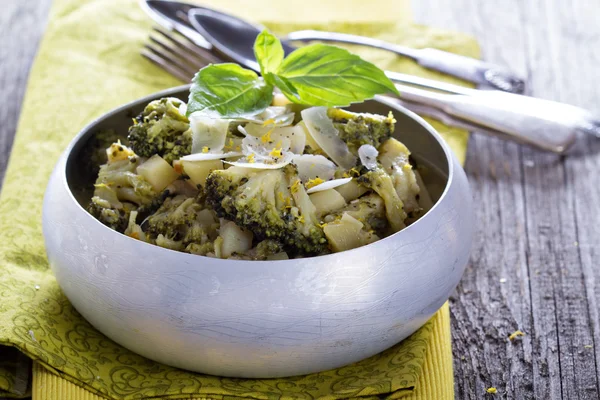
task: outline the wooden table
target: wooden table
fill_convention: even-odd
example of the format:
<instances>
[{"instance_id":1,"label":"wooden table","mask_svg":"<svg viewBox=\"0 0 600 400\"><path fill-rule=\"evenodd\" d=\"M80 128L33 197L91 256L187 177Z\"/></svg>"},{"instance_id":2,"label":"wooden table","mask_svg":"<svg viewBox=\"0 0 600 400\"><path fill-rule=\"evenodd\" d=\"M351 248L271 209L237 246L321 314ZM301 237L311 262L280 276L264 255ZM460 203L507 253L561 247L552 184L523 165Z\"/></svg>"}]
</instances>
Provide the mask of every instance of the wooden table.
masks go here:
<instances>
[{"instance_id":1,"label":"wooden table","mask_svg":"<svg viewBox=\"0 0 600 400\"><path fill-rule=\"evenodd\" d=\"M582 138L569 156L557 156L474 134L470 143L466 167L475 197L478 229L470 266L451 300L456 399L479 399L488 397L486 387L497 387L495 398L526 399L600 399L598 364L600 360L600 239L600 178L600 139ZM600 113L600 2L592 0L414 0L413 5L418 22L469 32L479 39L486 59L513 67L528 78L530 94L580 105ZM44 25L50 0L3 0L0 16L0 122L0 177L5 169L29 69ZM526 335L511 341L507 337L517 329Z\"/></svg>"}]
</instances>

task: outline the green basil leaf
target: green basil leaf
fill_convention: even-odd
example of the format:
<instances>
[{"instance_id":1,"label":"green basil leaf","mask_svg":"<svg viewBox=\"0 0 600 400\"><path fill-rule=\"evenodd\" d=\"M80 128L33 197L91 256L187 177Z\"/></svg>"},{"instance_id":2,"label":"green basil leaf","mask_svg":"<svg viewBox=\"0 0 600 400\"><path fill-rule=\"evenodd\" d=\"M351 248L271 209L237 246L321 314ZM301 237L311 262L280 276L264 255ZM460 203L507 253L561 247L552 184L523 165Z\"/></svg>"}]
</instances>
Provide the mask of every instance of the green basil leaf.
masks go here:
<instances>
[{"instance_id":1,"label":"green basil leaf","mask_svg":"<svg viewBox=\"0 0 600 400\"><path fill-rule=\"evenodd\" d=\"M296 89L299 98L298 102L315 106L345 106L372 98L377 94L391 93L398 94L397 89L381 69L342 48L323 44L312 44L296 50L286 57L276 73L279 77L283 78Z\"/></svg>"},{"instance_id":2,"label":"green basil leaf","mask_svg":"<svg viewBox=\"0 0 600 400\"><path fill-rule=\"evenodd\" d=\"M273 91L273 86L264 82L252 71L243 68L236 64L229 63L214 65L209 65L201 69L193 78L187 109L187 117L195 112L200 111L211 117L218 118L246 118L261 112L272 103Z\"/></svg>"},{"instance_id":3,"label":"green basil leaf","mask_svg":"<svg viewBox=\"0 0 600 400\"><path fill-rule=\"evenodd\" d=\"M277 37L273 35L266 30L264 30L257 37L254 44L254 54L260 66L262 75L264 76L270 72L275 72L281 64L284 58L284 51L280 41Z\"/></svg>"},{"instance_id":4,"label":"green basil leaf","mask_svg":"<svg viewBox=\"0 0 600 400\"><path fill-rule=\"evenodd\" d=\"M271 73L267 73L264 77L266 81L279 88L282 93L291 101L297 103L301 103L298 92L294 86L285 78L281 76Z\"/></svg>"}]
</instances>

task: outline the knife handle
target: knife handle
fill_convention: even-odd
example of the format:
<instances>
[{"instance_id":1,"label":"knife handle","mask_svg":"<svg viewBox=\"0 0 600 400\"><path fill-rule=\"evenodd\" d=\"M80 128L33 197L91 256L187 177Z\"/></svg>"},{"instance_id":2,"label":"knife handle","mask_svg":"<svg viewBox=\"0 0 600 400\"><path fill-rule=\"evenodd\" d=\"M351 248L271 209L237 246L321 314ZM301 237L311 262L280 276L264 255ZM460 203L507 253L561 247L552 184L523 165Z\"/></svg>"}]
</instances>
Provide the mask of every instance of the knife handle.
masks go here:
<instances>
[{"instance_id":1,"label":"knife handle","mask_svg":"<svg viewBox=\"0 0 600 400\"><path fill-rule=\"evenodd\" d=\"M525 107L519 102L513 103L494 97L477 97L462 95L452 95L436 93L403 85L396 85L400 93L400 98L406 100L435 107L450 115L502 133L518 142L524 142L545 150L563 154L574 142L579 128L573 119L560 120L553 112L546 112L538 107Z\"/></svg>"}]
</instances>

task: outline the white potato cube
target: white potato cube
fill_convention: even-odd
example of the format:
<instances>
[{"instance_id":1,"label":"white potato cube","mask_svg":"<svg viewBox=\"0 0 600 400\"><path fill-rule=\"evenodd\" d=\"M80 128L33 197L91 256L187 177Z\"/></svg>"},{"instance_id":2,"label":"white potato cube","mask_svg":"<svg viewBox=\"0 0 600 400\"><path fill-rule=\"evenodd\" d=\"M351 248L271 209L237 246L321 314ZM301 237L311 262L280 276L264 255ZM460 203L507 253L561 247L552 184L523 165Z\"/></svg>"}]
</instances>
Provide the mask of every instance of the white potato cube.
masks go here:
<instances>
[{"instance_id":1,"label":"white potato cube","mask_svg":"<svg viewBox=\"0 0 600 400\"><path fill-rule=\"evenodd\" d=\"M309 196L311 201L315 206L318 214L323 215L328 214L345 206L346 204L343 196L338 192L334 189L330 189L310 194Z\"/></svg>"},{"instance_id":2,"label":"white potato cube","mask_svg":"<svg viewBox=\"0 0 600 400\"><path fill-rule=\"evenodd\" d=\"M368 189L360 184L355 180L353 180L343 185L337 187L334 189L342 195L346 202L349 202L358 198L368 191Z\"/></svg>"},{"instance_id":3,"label":"white potato cube","mask_svg":"<svg viewBox=\"0 0 600 400\"><path fill-rule=\"evenodd\" d=\"M152 185L155 191L159 192L165 189L170 184L177 179L179 175L171 166L168 162L158 155L154 155L137 168L137 173L140 175Z\"/></svg>"},{"instance_id":4,"label":"white potato cube","mask_svg":"<svg viewBox=\"0 0 600 400\"><path fill-rule=\"evenodd\" d=\"M210 173L214 170L223 169L223 162L219 159L215 160L191 161L183 161L183 169L190 178L194 184L204 186L206 182L206 179Z\"/></svg>"},{"instance_id":5,"label":"white potato cube","mask_svg":"<svg viewBox=\"0 0 600 400\"><path fill-rule=\"evenodd\" d=\"M228 221L221 224L219 235L223 240L221 248L222 256L224 258L230 257L233 253L244 253L252 248L253 233L249 231L241 228L231 221Z\"/></svg>"},{"instance_id":6,"label":"white potato cube","mask_svg":"<svg viewBox=\"0 0 600 400\"><path fill-rule=\"evenodd\" d=\"M338 252L353 249L373 242L379 239L378 236L373 233L364 231L362 223L345 212L342 217L342 218L332 223L327 224L324 228L324 232L329 242L331 248L334 252Z\"/></svg>"}]
</instances>

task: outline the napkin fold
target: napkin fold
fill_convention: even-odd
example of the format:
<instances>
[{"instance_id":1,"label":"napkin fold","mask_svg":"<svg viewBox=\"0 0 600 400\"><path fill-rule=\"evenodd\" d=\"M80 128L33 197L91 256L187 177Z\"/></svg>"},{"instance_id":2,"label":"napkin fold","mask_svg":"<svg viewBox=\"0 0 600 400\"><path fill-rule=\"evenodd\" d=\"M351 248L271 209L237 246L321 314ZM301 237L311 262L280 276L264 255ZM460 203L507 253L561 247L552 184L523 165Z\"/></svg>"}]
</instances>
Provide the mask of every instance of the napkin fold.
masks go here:
<instances>
[{"instance_id":1,"label":"napkin fold","mask_svg":"<svg viewBox=\"0 0 600 400\"><path fill-rule=\"evenodd\" d=\"M152 24L134 0L54 0L48 26L30 76L19 125L0 198L0 396L24 397L30 393L30 359L55 374L97 395L112 399L209 397L226 399L230 396L260 399L305 397L327 399L376 396L393 398L411 392L422 378L428 345L449 341L449 331L433 335L434 320L402 343L372 358L341 369L295 378L264 380L229 379L187 372L153 362L128 351L105 337L84 320L70 304L56 283L46 259L41 228L41 207L44 190L51 170L63 150L80 129L90 121L118 105L181 83L140 57L139 52ZM327 22L297 24L284 22L294 18L294 13L289 11L275 22L263 21L273 31L279 33L299 29L327 29L373 36L415 47L431 46L475 57L479 55L477 43L468 36L409 24L390 22L389 13L383 21ZM362 48L352 49L384 68L459 83L454 79L422 69L412 62L388 53ZM460 159L464 159L468 133L433 122ZM335 17L335 10L324 7L318 11ZM269 1L261 0L260 4L268 8Z\"/></svg>"}]
</instances>

